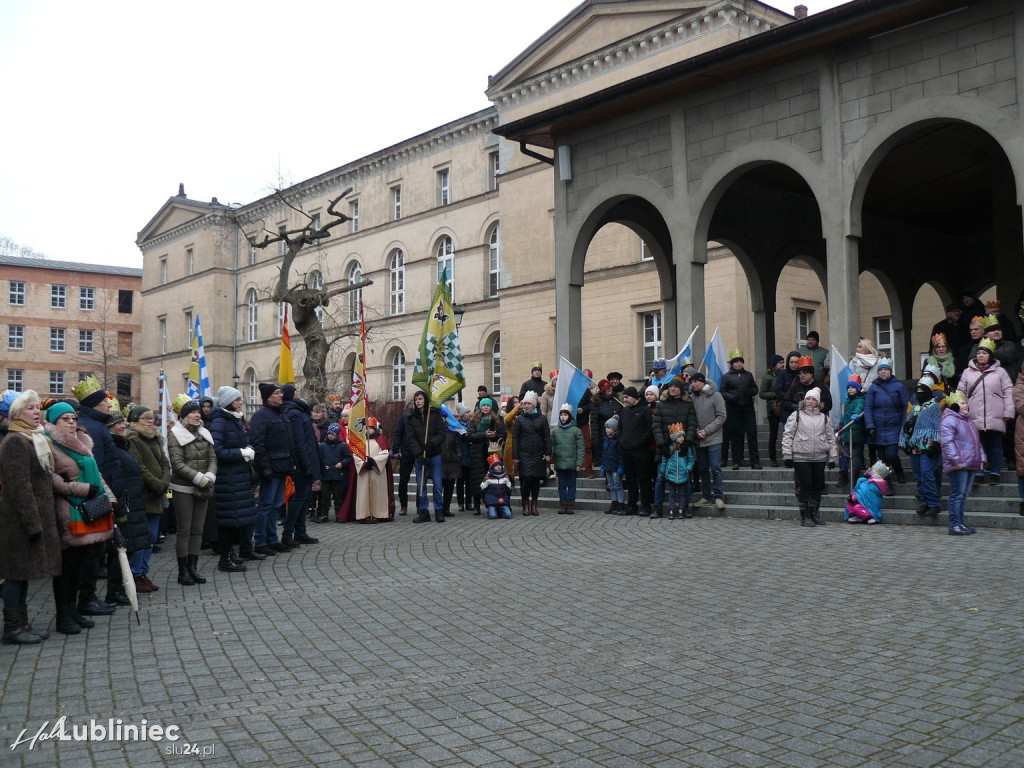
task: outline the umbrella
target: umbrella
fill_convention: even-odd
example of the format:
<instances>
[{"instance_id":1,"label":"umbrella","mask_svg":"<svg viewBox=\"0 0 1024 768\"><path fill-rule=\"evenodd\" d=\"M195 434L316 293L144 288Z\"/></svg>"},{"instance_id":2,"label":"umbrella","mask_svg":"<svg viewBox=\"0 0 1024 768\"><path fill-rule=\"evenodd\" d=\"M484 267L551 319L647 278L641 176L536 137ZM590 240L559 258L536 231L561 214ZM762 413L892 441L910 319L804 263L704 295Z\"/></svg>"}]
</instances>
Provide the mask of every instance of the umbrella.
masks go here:
<instances>
[{"instance_id":1,"label":"umbrella","mask_svg":"<svg viewBox=\"0 0 1024 768\"><path fill-rule=\"evenodd\" d=\"M128 559L126 551L126 543L119 528L115 524L114 531L114 544L117 550L118 559L120 564L124 590L128 597L136 617L137 622L141 627L141 621L138 616L139 606L135 582Z\"/></svg>"}]
</instances>

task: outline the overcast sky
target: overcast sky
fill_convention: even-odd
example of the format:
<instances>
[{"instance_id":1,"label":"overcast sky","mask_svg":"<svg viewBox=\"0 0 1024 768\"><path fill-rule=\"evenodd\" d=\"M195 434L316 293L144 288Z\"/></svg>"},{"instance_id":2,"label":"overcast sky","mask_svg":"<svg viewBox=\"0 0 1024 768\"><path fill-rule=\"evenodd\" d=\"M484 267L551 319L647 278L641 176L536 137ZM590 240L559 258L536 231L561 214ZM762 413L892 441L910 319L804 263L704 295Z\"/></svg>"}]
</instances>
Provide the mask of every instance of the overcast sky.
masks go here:
<instances>
[{"instance_id":1,"label":"overcast sky","mask_svg":"<svg viewBox=\"0 0 1024 768\"><path fill-rule=\"evenodd\" d=\"M288 4L269 0L85 3L78 0L1 0L0 5L0 91L4 112L0 137L0 234L55 259L141 267L135 236L183 181L190 198L247 204L284 181L292 184L488 106L486 81L577 5L577 0L517 0L512 4L481 0L342 2L335 0L294 0ZM803 0L812 13L840 4L837 0ZM798 3L770 3L790 13Z\"/></svg>"}]
</instances>

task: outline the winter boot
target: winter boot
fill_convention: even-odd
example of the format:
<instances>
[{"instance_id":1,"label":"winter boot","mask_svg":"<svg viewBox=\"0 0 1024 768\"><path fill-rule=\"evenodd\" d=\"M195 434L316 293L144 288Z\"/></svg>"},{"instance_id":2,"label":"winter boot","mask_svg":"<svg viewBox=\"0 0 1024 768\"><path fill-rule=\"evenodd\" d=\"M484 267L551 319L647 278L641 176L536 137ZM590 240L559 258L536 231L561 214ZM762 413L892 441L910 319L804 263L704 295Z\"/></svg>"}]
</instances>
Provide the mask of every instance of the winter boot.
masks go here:
<instances>
[{"instance_id":1,"label":"winter boot","mask_svg":"<svg viewBox=\"0 0 1024 768\"><path fill-rule=\"evenodd\" d=\"M230 547L228 555L229 559L236 565L244 565L244 559L241 555L239 549L241 548Z\"/></svg>"},{"instance_id":2,"label":"winter boot","mask_svg":"<svg viewBox=\"0 0 1024 768\"><path fill-rule=\"evenodd\" d=\"M640 508L638 514L641 517L651 517L651 511L649 505L643 504Z\"/></svg>"},{"instance_id":3,"label":"winter boot","mask_svg":"<svg viewBox=\"0 0 1024 768\"><path fill-rule=\"evenodd\" d=\"M566 510L565 514L570 515L574 515L574 506L575 506L574 502L570 502L566 504Z\"/></svg>"},{"instance_id":4,"label":"winter boot","mask_svg":"<svg viewBox=\"0 0 1024 768\"><path fill-rule=\"evenodd\" d=\"M90 629L95 627L95 622L79 613L73 602L71 605L67 606L70 616L81 629Z\"/></svg>"},{"instance_id":5,"label":"winter boot","mask_svg":"<svg viewBox=\"0 0 1024 768\"><path fill-rule=\"evenodd\" d=\"M445 522L445 517L442 509L435 509L434 518L435 522L441 523Z\"/></svg>"},{"instance_id":6,"label":"winter boot","mask_svg":"<svg viewBox=\"0 0 1024 768\"><path fill-rule=\"evenodd\" d=\"M529 516L532 514L530 504L527 498L522 498L522 504L523 516Z\"/></svg>"},{"instance_id":7,"label":"winter boot","mask_svg":"<svg viewBox=\"0 0 1024 768\"><path fill-rule=\"evenodd\" d=\"M189 555L187 563L188 571L194 582L198 584L203 584L207 582L206 578L200 575L197 569L198 555Z\"/></svg>"},{"instance_id":8,"label":"winter boot","mask_svg":"<svg viewBox=\"0 0 1024 768\"><path fill-rule=\"evenodd\" d=\"M56 631L62 634L79 634L82 628L77 622L72 612L71 606L59 606L57 612Z\"/></svg>"},{"instance_id":9,"label":"winter boot","mask_svg":"<svg viewBox=\"0 0 1024 768\"><path fill-rule=\"evenodd\" d=\"M809 502L809 512L812 520L815 526L822 526L828 524L822 520L820 514L820 500L818 501L813 501Z\"/></svg>"},{"instance_id":10,"label":"winter boot","mask_svg":"<svg viewBox=\"0 0 1024 768\"><path fill-rule=\"evenodd\" d=\"M663 511L663 505L659 504L654 506L651 516L652 519L656 518L661 520L664 516Z\"/></svg>"},{"instance_id":11,"label":"winter boot","mask_svg":"<svg viewBox=\"0 0 1024 768\"><path fill-rule=\"evenodd\" d=\"M31 633L39 637L44 640L49 638L49 632L43 629L37 629L33 628L29 621L28 614L27 602L23 602L20 607L20 612L23 626Z\"/></svg>"},{"instance_id":12,"label":"winter boot","mask_svg":"<svg viewBox=\"0 0 1024 768\"><path fill-rule=\"evenodd\" d=\"M177 578L178 583L184 586L188 586L195 585L196 583L191 574L188 565L189 557L178 557L177 560L179 569L178 580Z\"/></svg>"},{"instance_id":13,"label":"winter boot","mask_svg":"<svg viewBox=\"0 0 1024 768\"><path fill-rule=\"evenodd\" d=\"M235 563L233 559L228 555L221 555L217 568L219 571L232 573L233 572L245 572L247 569L245 565L240 563Z\"/></svg>"},{"instance_id":14,"label":"winter boot","mask_svg":"<svg viewBox=\"0 0 1024 768\"><path fill-rule=\"evenodd\" d=\"M801 526L806 527L814 527L815 524L810 514L808 502L799 502L799 508L801 519Z\"/></svg>"},{"instance_id":15,"label":"winter boot","mask_svg":"<svg viewBox=\"0 0 1024 768\"><path fill-rule=\"evenodd\" d=\"M618 508L618 502L613 500L605 511L605 514L615 514ZM1022 510L1021 514L1024 515L1024 502L1022 502Z\"/></svg>"},{"instance_id":16,"label":"winter boot","mask_svg":"<svg viewBox=\"0 0 1024 768\"><path fill-rule=\"evenodd\" d=\"M422 509L417 511L417 515L412 522L417 523L430 522L431 520L429 510L424 510Z\"/></svg>"},{"instance_id":17,"label":"winter boot","mask_svg":"<svg viewBox=\"0 0 1024 768\"><path fill-rule=\"evenodd\" d=\"M18 645L33 644L37 644L42 642L42 638L30 632L23 626L20 610L11 611L3 610L4 624L3 635L2 640L3 644L14 644Z\"/></svg>"},{"instance_id":18,"label":"winter boot","mask_svg":"<svg viewBox=\"0 0 1024 768\"><path fill-rule=\"evenodd\" d=\"M560 500L559 505L559 510L557 514L561 515L566 513L566 503Z\"/></svg>"}]
</instances>

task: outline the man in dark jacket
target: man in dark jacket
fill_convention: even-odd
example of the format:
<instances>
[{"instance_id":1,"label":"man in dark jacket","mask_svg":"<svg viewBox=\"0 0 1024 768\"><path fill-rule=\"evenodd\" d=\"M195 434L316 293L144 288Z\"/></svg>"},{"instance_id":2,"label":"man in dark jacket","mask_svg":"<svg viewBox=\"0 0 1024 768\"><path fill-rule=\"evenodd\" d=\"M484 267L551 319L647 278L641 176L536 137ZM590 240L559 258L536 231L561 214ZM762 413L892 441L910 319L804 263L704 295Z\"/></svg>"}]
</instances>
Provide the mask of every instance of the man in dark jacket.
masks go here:
<instances>
[{"instance_id":1,"label":"man in dark jacket","mask_svg":"<svg viewBox=\"0 0 1024 768\"><path fill-rule=\"evenodd\" d=\"M110 488L124 488L125 481L112 436L107 426L110 416L111 403L107 392L102 389L95 378L89 377L74 389L80 403L79 427L85 429L93 441L93 454L103 478ZM115 605L99 601L97 594L97 581L102 572L102 561L106 546L104 542L87 545L88 552L84 556L77 608L79 614L87 615L108 615L114 612Z\"/></svg>"},{"instance_id":2,"label":"man in dark jacket","mask_svg":"<svg viewBox=\"0 0 1024 768\"><path fill-rule=\"evenodd\" d=\"M723 375L719 390L725 402L727 414L726 436L733 459L733 469L738 470L742 462L743 454L743 439L746 434L752 469L761 469L757 441L757 430L754 400L758 393L758 386L752 374L744 369L744 358L741 350L737 349L732 351L729 362L730 370Z\"/></svg>"},{"instance_id":3,"label":"man in dark jacket","mask_svg":"<svg viewBox=\"0 0 1024 768\"><path fill-rule=\"evenodd\" d=\"M829 389L824 383L814 377L814 361L808 356L803 356L798 359L797 366L797 375L790 386L785 397L783 398L781 411L783 419L787 420L790 415L797 410L805 395L810 389L815 388L819 389L821 393L821 400L819 406L822 413L828 413L832 407L832 401Z\"/></svg>"},{"instance_id":4,"label":"man in dark jacket","mask_svg":"<svg viewBox=\"0 0 1024 768\"><path fill-rule=\"evenodd\" d=\"M430 522L430 506L426 488L426 474L429 473L432 485L435 522L444 522L443 503L443 486L441 452L445 441L445 424L438 410L430 406L426 393L419 391L413 395L413 408L407 415L402 453L414 457L417 483L417 515L413 523Z\"/></svg>"},{"instance_id":5,"label":"man in dark jacket","mask_svg":"<svg viewBox=\"0 0 1024 768\"><path fill-rule=\"evenodd\" d=\"M278 517L284 505L285 487L288 474L293 471L294 463L289 426L282 412L283 394L279 386L269 383L260 383L259 389L263 403L250 420L249 440L255 452L254 464L261 478L257 518L254 534L257 553L272 555L291 550L278 541L277 528Z\"/></svg>"},{"instance_id":6,"label":"man in dark jacket","mask_svg":"<svg viewBox=\"0 0 1024 768\"><path fill-rule=\"evenodd\" d=\"M302 544L317 544L319 540L307 534L306 523L313 484L322 480L318 449L319 445L313 425L308 404L301 398L295 385L290 383L282 386L282 413L288 423L295 459L296 469L292 476L294 487L294 492L289 502L282 537L282 544L291 548L297 548Z\"/></svg>"},{"instance_id":7,"label":"man in dark jacket","mask_svg":"<svg viewBox=\"0 0 1024 768\"><path fill-rule=\"evenodd\" d=\"M592 442L593 461L595 465L600 465L602 461L604 426L609 419L620 414L623 404L615 398L612 384L606 379L601 379L598 384L598 392L592 399L590 415Z\"/></svg>"},{"instance_id":8,"label":"man in dark jacket","mask_svg":"<svg viewBox=\"0 0 1024 768\"><path fill-rule=\"evenodd\" d=\"M617 515L633 515L638 513L637 498L639 492L640 505L639 516L650 516L653 493L651 473L651 447L653 439L652 423L653 419L651 410L646 403L641 403L640 396L636 388L632 386L624 389L623 394L624 405L619 416L620 424L620 445L622 452L622 463L624 470L624 485L628 495L626 508L618 511Z\"/></svg>"},{"instance_id":9,"label":"man in dark jacket","mask_svg":"<svg viewBox=\"0 0 1024 768\"><path fill-rule=\"evenodd\" d=\"M539 399L543 395L546 384L543 380L543 370L540 362L535 362L532 367L531 372L531 378L524 382L519 393L519 399L521 402L527 391L534 391Z\"/></svg>"}]
</instances>

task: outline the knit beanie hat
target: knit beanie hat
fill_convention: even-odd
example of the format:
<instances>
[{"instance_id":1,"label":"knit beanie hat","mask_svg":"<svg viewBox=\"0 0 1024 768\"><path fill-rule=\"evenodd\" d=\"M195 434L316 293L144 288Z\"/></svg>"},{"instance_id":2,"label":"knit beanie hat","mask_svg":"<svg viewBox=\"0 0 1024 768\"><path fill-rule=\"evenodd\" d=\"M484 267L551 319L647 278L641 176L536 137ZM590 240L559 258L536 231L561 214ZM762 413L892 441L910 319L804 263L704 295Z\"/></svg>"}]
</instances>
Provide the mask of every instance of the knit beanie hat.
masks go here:
<instances>
[{"instance_id":1,"label":"knit beanie hat","mask_svg":"<svg viewBox=\"0 0 1024 768\"><path fill-rule=\"evenodd\" d=\"M682 373L691 377L691 380L698 372L697 368L691 365L689 365L683 369Z\"/></svg>"},{"instance_id":2,"label":"knit beanie hat","mask_svg":"<svg viewBox=\"0 0 1024 768\"><path fill-rule=\"evenodd\" d=\"M33 401L40 402L39 395L33 390L27 390L17 396L10 405L9 410L9 417L12 421L17 420L24 409Z\"/></svg>"},{"instance_id":3,"label":"knit beanie hat","mask_svg":"<svg viewBox=\"0 0 1024 768\"><path fill-rule=\"evenodd\" d=\"M857 374L852 374L848 379L845 385L846 388L853 387L859 392L863 391L862 390L862 385L860 376Z\"/></svg>"},{"instance_id":4,"label":"knit beanie hat","mask_svg":"<svg viewBox=\"0 0 1024 768\"><path fill-rule=\"evenodd\" d=\"M199 402L193 399L194 400L189 400L181 405L178 414L179 420L184 421L191 412L196 412L200 411L200 406Z\"/></svg>"},{"instance_id":5,"label":"knit beanie hat","mask_svg":"<svg viewBox=\"0 0 1024 768\"><path fill-rule=\"evenodd\" d=\"M700 372L695 370L691 376L691 380L694 381L706 383L707 380L705 375Z\"/></svg>"},{"instance_id":6,"label":"knit beanie hat","mask_svg":"<svg viewBox=\"0 0 1024 768\"><path fill-rule=\"evenodd\" d=\"M339 436L341 429L340 425L336 423L331 423L328 427L327 431L329 435Z\"/></svg>"},{"instance_id":7,"label":"knit beanie hat","mask_svg":"<svg viewBox=\"0 0 1024 768\"><path fill-rule=\"evenodd\" d=\"M53 424L63 415L68 413L75 414L74 408L62 400L50 406L46 411L45 417L47 422Z\"/></svg>"},{"instance_id":8,"label":"knit beanie hat","mask_svg":"<svg viewBox=\"0 0 1024 768\"><path fill-rule=\"evenodd\" d=\"M280 388L278 385L270 383L260 383L258 386L262 401L267 402L272 395Z\"/></svg>"},{"instance_id":9,"label":"knit beanie hat","mask_svg":"<svg viewBox=\"0 0 1024 768\"><path fill-rule=\"evenodd\" d=\"M285 401L292 401L295 396L296 388L294 384L288 383L281 387L284 402Z\"/></svg>"},{"instance_id":10,"label":"knit beanie hat","mask_svg":"<svg viewBox=\"0 0 1024 768\"><path fill-rule=\"evenodd\" d=\"M120 410L112 410L109 415L105 425L108 429L119 423L127 421L124 415Z\"/></svg>"},{"instance_id":11,"label":"knit beanie hat","mask_svg":"<svg viewBox=\"0 0 1024 768\"><path fill-rule=\"evenodd\" d=\"M606 421L604 425L606 429L611 429L617 433L619 430L619 421L617 416L613 416Z\"/></svg>"},{"instance_id":12,"label":"knit beanie hat","mask_svg":"<svg viewBox=\"0 0 1024 768\"><path fill-rule=\"evenodd\" d=\"M624 396L627 395L635 399L641 399L638 391L635 387L631 386L622 391Z\"/></svg>"},{"instance_id":13,"label":"knit beanie hat","mask_svg":"<svg viewBox=\"0 0 1024 768\"><path fill-rule=\"evenodd\" d=\"M813 398L820 403L821 399L821 391L817 387L813 387L804 394L804 399Z\"/></svg>"},{"instance_id":14,"label":"knit beanie hat","mask_svg":"<svg viewBox=\"0 0 1024 768\"><path fill-rule=\"evenodd\" d=\"M649 394L653 393L656 397L660 396L660 388L655 385L651 385L646 388L644 393L645 397Z\"/></svg>"},{"instance_id":15,"label":"knit beanie hat","mask_svg":"<svg viewBox=\"0 0 1024 768\"><path fill-rule=\"evenodd\" d=\"M769 365L770 368L774 368L779 362L783 362L784 358L780 355L776 354L770 358Z\"/></svg>"},{"instance_id":16,"label":"knit beanie hat","mask_svg":"<svg viewBox=\"0 0 1024 768\"><path fill-rule=\"evenodd\" d=\"M221 408L226 409L234 402L242 397L241 392L234 388L226 386L221 386L217 392L216 403Z\"/></svg>"},{"instance_id":17,"label":"knit beanie hat","mask_svg":"<svg viewBox=\"0 0 1024 768\"><path fill-rule=\"evenodd\" d=\"M681 376L677 375L670 380L668 384L668 388L677 387L681 390L685 390L685 383Z\"/></svg>"},{"instance_id":18,"label":"knit beanie hat","mask_svg":"<svg viewBox=\"0 0 1024 768\"><path fill-rule=\"evenodd\" d=\"M152 409L143 405L137 405L130 410L128 417L128 421L133 423L137 422L147 413L151 413Z\"/></svg>"},{"instance_id":19,"label":"knit beanie hat","mask_svg":"<svg viewBox=\"0 0 1024 768\"><path fill-rule=\"evenodd\" d=\"M13 390L5 390L0 396L0 417L7 418L11 404L21 395L19 393Z\"/></svg>"}]
</instances>

